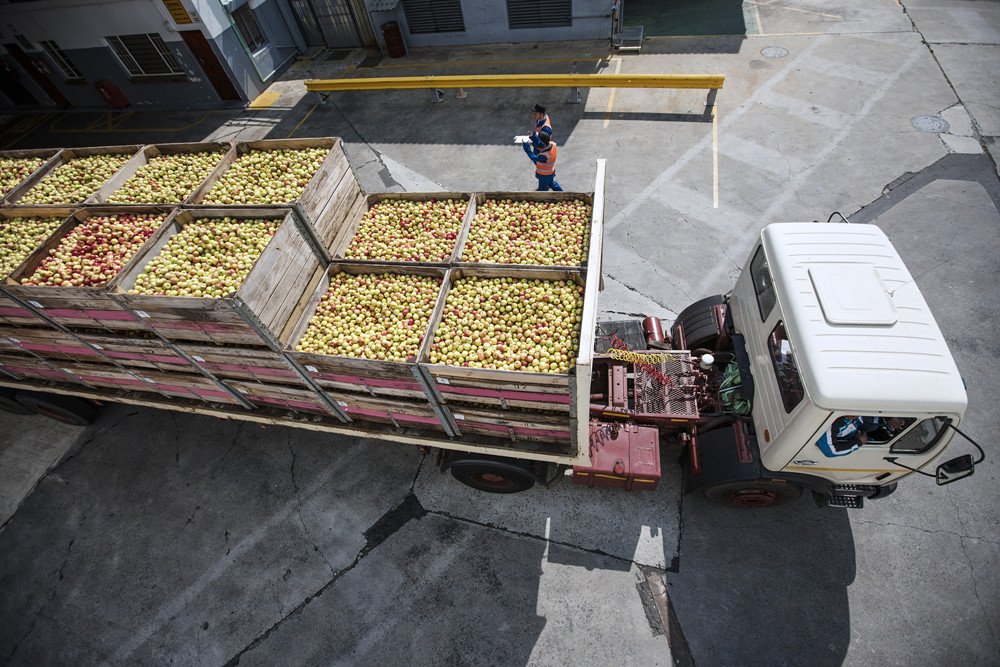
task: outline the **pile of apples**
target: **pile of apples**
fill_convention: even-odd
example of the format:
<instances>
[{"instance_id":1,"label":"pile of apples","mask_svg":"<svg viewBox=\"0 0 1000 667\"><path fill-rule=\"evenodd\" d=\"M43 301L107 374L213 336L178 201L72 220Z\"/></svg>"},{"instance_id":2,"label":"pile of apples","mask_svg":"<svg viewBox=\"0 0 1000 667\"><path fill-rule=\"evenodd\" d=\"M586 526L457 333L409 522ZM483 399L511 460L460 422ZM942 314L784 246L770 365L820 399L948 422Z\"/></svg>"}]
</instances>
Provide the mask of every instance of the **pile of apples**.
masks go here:
<instances>
[{"instance_id":1,"label":"pile of apples","mask_svg":"<svg viewBox=\"0 0 1000 667\"><path fill-rule=\"evenodd\" d=\"M281 204L293 202L298 199L329 152L327 148L252 150L234 161L206 195L203 203L236 205L253 204Z\"/></svg>"},{"instance_id":2,"label":"pile of apples","mask_svg":"<svg viewBox=\"0 0 1000 667\"><path fill-rule=\"evenodd\" d=\"M389 274L369 274L353 275L339 273L331 276L329 289L321 300L296 348L302 352L358 358L398 361L416 358L431 317L442 281L436 277Z\"/></svg>"},{"instance_id":3,"label":"pile of apples","mask_svg":"<svg viewBox=\"0 0 1000 667\"><path fill-rule=\"evenodd\" d=\"M574 366L582 317L584 288L570 281L553 281L513 278L490 278L469 277L456 280L448 294L441 323L438 327L429 354L430 363L505 370L544 373L568 373Z\"/></svg>"},{"instance_id":4,"label":"pile of apples","mask_svg":"<svg viewBox=\"0 0 1000 667\"><path fill-rule=\"evenodd\" d=\"M431 199L426 201L389 200L374 204L361 219L358 229L345 253L345 258L354 259L393 261L444 262L451 257L468 205L466 201L449 199L440 201Z\"/></svg>"},{"instance_id":5,"label":"pile of apples","mask_svg":"<svg viewBox=\"0 0 1000 667\"><path fill-rule=\"evenodd\" d=\"M226 217L218 219L199 219L186 224L145 267L129 292L135 294L218 298L233 293L239 289L257 260L281 225L281 220L239 219Z\"/></svg>"},{"instance_id":6,"label":"pile of apples","mask_svg":"<svg viewBox=\"0 0 1000 667\"><path fill-rule=\"evenodd\" d=\"M589 245L591 206L580 200L541 202L502 200L490 199L477 209L463 253L462 261L542 265L579 266L585 259Z\"/></svg>"},{"instance_id":7,"label":"pile of apples","mask_svg":"<svg viewBox=\"0 0 1000 667\"><path fill-rule=\"evenodd\" d=\"M122 214L113 216L96 216L85 219L70 231L42 262L33 274L20 281L26 285L69 286L96 286L112 280L143 244L160 226L166 218L166 214Z\"/></svg>"},{"instance_id":8,"label":"pile of apples","mask_svg":"<svg viewBox=\"0 0 1000 667\"><path fill-rule=\"evenodd\" d=\"M224 151L166 154L153 157L108 198L109 203L129 204L181 202L188 198L210 174L226 154Z\"/></svg>"},{"instance_id":9,"label":"pile of apples","mask_svg":"<svg viewBox=\"0 0 1000 667\"><path fill-rule=\"evenodd\" d=\"M0 158L0 194L6 193L26 178L43 164L45 160L41 158Z\"/></svg>"},{"instance_id":10,"label":"pile of apples","mask_svg":"<svg viewBox=\"0 0 1000 667\"><path fill-rule=\"evenodd\" d=\"M4 277L16 268L63 222L63 218L30 218L18 217L0 221L0 278Z\"/></svg>"},{"instance_id":11,"label":"pile of apples","mask_svg":"<svg viewBox=\"0 0 1000 667\"><path fill-rule=\"evenodd\" d=\"M106 154L80 157L70 160L54 169L19 199L18 204L54 204L82 202L92 195L98 188L130 160L131 154Z\"/></svg>"}]
</instances>

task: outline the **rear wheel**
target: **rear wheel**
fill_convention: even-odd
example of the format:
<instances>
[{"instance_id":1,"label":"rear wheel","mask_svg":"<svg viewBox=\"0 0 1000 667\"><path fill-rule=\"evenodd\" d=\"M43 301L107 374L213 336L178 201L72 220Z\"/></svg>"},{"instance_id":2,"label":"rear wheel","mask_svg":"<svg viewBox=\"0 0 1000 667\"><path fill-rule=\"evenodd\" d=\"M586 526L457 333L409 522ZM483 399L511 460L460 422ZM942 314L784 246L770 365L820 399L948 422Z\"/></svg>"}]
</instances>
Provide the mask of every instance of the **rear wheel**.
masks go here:
<instances>
[{"instance_id":1,"label":"rear wheel","mask_svg":"<svg viewBox=\"0 0 1000 667\"><path fill-rule=\"evenodd\" d=\"M772 507L783 504L799 498L802 492L801 487L790 483L774 480L753 480L738 482L726 482L711 486L704 489L705 497L718 504L730 507L743 508Z\"/></svg>"},{"instance_id":2,"label":"rear wheel","mask_svg":"<svg viewBox=\"0 0 1000 667\"><path fill-rule=\"evenodd\" d=\"M17 391L7 388L0 388L0 410L11 413L25 415L35 413L32 409L17 402L15 398Z\"/></svg>"},{"instance_id":3,"label":"rear wheel","mask_svg":"<svg viewBox=\"0 0 1000 667\"><path fill-rule=\"evenodd\" d=\"M93 403L80 398L69 396L43 394L34 392L20 391L16 394L17 402L37 413L63 423L72 425L83 426L92 423L97 417L98 409Z\"/></svg>"},{"instance_id":4,"label":"rear wheel","mask_svg":"<svg viewBox=\"0 0 1000 667\"><path fill-rule=\"evenodd\" d=\"M450 465L450 472L456 480L475 489L486 492L507 494L521 492L529 489L535 484L535 476L524 466L515 461L494 460L486 459L464 459L456 461Z\"/></svg>"},{"instance_id":5,"label":"rear wheel","mask_svg":"<svg viewBox=\"0 0 1000 667\"><path fill-rule=\"evenodd\" d=\"M699 348L704 348L715 351L720 332L715 312L715 307L725 303L724 297L720 295L714 295L698 301L684 309L678 316L671 327L671 333L674 349L680 349L679 330L683 327L684 349L693 350Z\"/></svg>"}]
</instances>

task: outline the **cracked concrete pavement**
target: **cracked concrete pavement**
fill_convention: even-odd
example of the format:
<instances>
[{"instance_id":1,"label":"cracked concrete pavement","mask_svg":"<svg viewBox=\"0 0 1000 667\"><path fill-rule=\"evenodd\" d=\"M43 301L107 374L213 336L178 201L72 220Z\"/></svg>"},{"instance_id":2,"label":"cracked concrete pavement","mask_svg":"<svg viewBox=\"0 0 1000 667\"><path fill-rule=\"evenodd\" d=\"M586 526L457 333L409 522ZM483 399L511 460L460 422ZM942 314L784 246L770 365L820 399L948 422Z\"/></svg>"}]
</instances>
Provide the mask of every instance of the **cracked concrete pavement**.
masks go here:
<instances>
[{"instance_id":1,"label":"cracked concrete pavement","mask_svg":"<svg viewBox=\"0 0 1000 667\"><path fill-rule=\"evenodd\" d=\"M669 319L696 298L728 290L761 226L775 220L824 220L834 211L888 231L940 321L970 390L966 429L989 448L990 459L967 481L938 489L930 479L908 479L894 495L856 512L815 508L808 499L763 513L734 512L679 493L679 468L665 457L663 483L656 493L628 494L561 486L508 498L477 495L460 486L409 447L111 406L90 429L46 429L38 417L0 416L2 433L17 433L17 446L0 451L4 498L13 513L0 532L0 659L11 664L70 662L294 663L747 664L995 663L1000 650L1000 530L996 441L1000 438L1000 345L996 341L1000 187L996 169L1000 89L1000 4L946 0L809 3L744 3L748 35L648 39L640 56L619 56L621 72L721 72L727 75L714 122L705 122L702 92L623 90L590 90L581 105L564 104L564 91L470 91L468 98L435 104L426 91L340 94L322 106L294 80L283 87L284 108L208 117L179 134L147 141L343 135L349 158L368 191L523 190L534 187L528 164L512 144L536 99L548 101L561 143L559 179L570 190L590 190L596 158L609 158L602 317L616 319L653 313ZM471 49L417 52L382 69L353 69L352 60L307 64L284 77L518 71L602 71L609 63L603 44ZM45 134L45 125L16 139L16 147L117 143L106 135ZM950 125L944 133L921 132L910 120L937 115ZM34 442L49 452L12 471ZM788 50L782 59L764 57L767 45ZM71 114L59 117L60 129L77 122Z\"/></svg>"}]
</instances>

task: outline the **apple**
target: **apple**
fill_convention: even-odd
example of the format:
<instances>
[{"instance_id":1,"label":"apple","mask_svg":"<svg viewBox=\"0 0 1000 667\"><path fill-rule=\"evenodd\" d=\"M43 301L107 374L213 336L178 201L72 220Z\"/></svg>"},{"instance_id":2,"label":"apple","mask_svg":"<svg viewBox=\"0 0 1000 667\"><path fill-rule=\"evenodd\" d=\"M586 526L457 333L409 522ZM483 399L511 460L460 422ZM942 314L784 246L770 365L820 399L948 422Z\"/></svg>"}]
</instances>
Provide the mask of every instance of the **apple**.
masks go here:
<instances>
[{"instance_id":1,"label":"apple","mask_svg":"<svg viewBox=\"0 0 1000 667\"><path fill-rule=\"evenodd\" d=\"M99 187L119 170L132 156L127 154L106 154L74 158L52 170L18 200L17 204L65 204L82 202L92 195Z\"/></svg>"},{"instance_id":2,"label":"apple","mask_svg":"<svg viewBox=\"0 0 1000 667\"><path fill-rule=\"evenodd\" d=\"M534 202L503 199L489 199L477 208L462 255L462 261L475 262L570 266L580 266L586 258L589 245L591 206L580 200Z\"/></svg>"},{"instance_id":3,"label":"apple","mask_svg":"<svg viewBox=\"0 0 1000 667\"><path fill-rule=\"evenodd\" d=\"M12 189L18 184L25 179L37 169L44 164L46 160L42 158L0 158L0 194L4 194Z\"/></svg>"},{"instance_id":4,"label":"apple","mask_svg":"<svg viewBox=\"0 0 1000 667\"><path fill-rule=\"evenodd\" d=\"M257 260L281 225L282 220L242 219L226 217L217 219L197 219L184 225L146 266L137 278L129 293L136 294L219 298L233 293L239 289Z\"/></svg>"},{"instance_id":5,"label":"apple","mask_svg":"<svg viewBox=\"0 0 1000 667\"><path fill-rule=\"evenodd\" d=\"M331 276L329 288L320 301L303 335L296 345L296 350L309 353L381 360L405 361L416 357L429 324L442 281L434 277L383 273L353 275L339 272Z\"/></svg>"},{"instance_id":6,"label":"apple","mask_svg":"<svg viewBox=\"0 0 1000 667\"><path fill-rule=\"evenodd\" d=\"M62 224L63 218L19 217L8 219L0 219L0 278L4 277L20 265L38 246L44 240Z\"/></svg>"},{"instance_id":7,"label":"apple","mask_svg":"<svg viewBox=\"0 0 1000 667\"><path fill-rule=\"evenodd\" d=\"M164 154L150 158L147 164L143 165L115 192L108 199L109 203L128 204L182 202L187 199L210 174L227 153L224 151L207 151L192 153Z\"/></svg>"},{"instance_id":8,"label":"apple","mask_svg":"<svg viewBox=\"0 0 1000 667\"><path fill-rule=\"evenodd\" d=\"M256 204L282 204L294 202L298 199L330 151L326 148L310 148L306 149L286 149L252 150L236 159L222 175L205 196L203 203L235 205Z\"/></svg>"},{"instance_id":9,"label":"apple","mask_svg":"<svg viewBox=\"0 0 1000 667\"><path fill-rule=\"evenodd\" d=\"M365 213L352 240L345 253L345 258L355 259L392 261L445 262L451 257L468 205L466 201L453 199L441 200L430 199L425 201L389 200L376 203Z\"/></svg>"},{"instance_id":10,"label":"apple","mask_svg":"<svg viewBox=\"0 0 1000 667\"><path fill-rule=\"evenodd\" d=\"M429 359L431 363L512 371L551 373L568 373L575 364L582 318L584 288L571 281L554 281L505 277L501 278L466 277L455 280L447 296L441 322L436 331L430 348Z\"/></svg>"},{"instance_id":11,"label":"apple","mask_svg":"<svg viewBox=\"0 0 1000 667\"><path fill-rule=\"evenodd\" d=\"M32 274L21 280L22 284L31 285L66 286L95 286L111 281L164 221L167 214L122 214L113 216L95 216L85 219L64 236L58 245L49 252Z\"/></svg>"}]
</instances>

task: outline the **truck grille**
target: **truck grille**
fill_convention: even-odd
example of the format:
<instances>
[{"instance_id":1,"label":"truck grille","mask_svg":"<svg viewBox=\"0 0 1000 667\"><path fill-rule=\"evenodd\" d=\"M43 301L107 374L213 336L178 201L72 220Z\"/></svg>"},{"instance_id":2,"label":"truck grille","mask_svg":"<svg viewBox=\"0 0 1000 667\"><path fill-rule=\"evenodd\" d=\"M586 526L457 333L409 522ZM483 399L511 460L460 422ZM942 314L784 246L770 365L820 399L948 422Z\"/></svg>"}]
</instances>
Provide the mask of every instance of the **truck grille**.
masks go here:
<instances>
[{"instance_id":1,"label":"truck grille","mask_svg":"<svg viewBox=\"0 0 1000 667\"><path fill-rule=\"evenodd\" d=\"M634 363L635 411L641 414L670 415L698 417L698 410L694 397L693 378L687 375L691 368L691 357L689 351L653 352L634 351L636 355L650 355L657 363Z\"/></svg>"}]
</instances>

